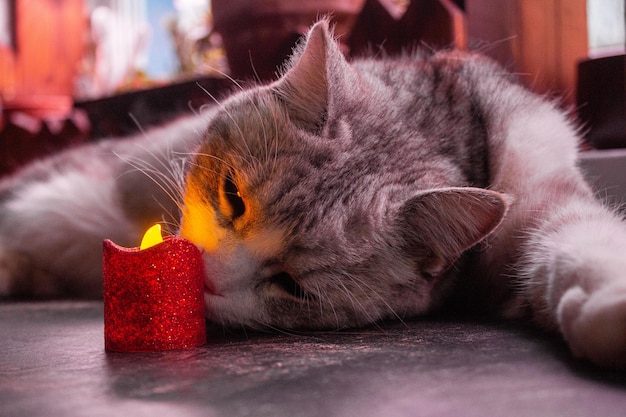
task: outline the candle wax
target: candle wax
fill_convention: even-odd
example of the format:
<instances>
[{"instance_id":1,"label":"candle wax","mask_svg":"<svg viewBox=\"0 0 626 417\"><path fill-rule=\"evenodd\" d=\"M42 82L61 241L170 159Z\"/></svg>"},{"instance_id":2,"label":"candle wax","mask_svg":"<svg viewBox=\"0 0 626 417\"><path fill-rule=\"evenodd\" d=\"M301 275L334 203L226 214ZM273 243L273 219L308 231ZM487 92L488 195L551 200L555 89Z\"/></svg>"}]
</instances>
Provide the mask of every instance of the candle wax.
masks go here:
<instances>
[{"instance_id":1,"label":"candle wax","mask_svg":"<svg viewBox=\"0 0 626 417\"><path fill-rule=\"evenodd\" d=\"M166 237L163 242L142 250L138 248L124 248L106 239L103 245L103 269L105 336L105 349L115 351L152 351L187 348L204 344L206 339L203 296L204 290L204 268L201 254L197 247L187 240L176 237Z\"/></svg>"}]
</instances>

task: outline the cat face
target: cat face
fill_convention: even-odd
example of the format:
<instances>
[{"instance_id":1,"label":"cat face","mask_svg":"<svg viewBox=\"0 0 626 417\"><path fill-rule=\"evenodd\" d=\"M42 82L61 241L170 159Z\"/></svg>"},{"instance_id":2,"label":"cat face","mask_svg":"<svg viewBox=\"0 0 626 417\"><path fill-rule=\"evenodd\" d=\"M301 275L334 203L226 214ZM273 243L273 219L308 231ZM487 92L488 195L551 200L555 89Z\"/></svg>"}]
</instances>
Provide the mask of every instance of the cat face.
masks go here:
<instances>
[{"instance_id":1,"label":"cat face","mask_svg":"<svg viewBox=\"0 0 626 417\"><path fill-rule=\"evenodd\" d=\"M342 56L324 21L313 27L281 79L272 84L237 94L220 105L192 162L187 178L180 234L203 248L207 272L205 297L208 319L228 325L291 328L338 328L361 325L385 318L412 316L428 309L448 267L468 248L483 238L500 223L506 210L506 199L494 192L467 188L423 188L424 179L446 177L446 171L422 174L390 164L402 150L398 145L390 146L376 123L378 108L359 105L370 92Z\"/></svg>"}]
</instances>

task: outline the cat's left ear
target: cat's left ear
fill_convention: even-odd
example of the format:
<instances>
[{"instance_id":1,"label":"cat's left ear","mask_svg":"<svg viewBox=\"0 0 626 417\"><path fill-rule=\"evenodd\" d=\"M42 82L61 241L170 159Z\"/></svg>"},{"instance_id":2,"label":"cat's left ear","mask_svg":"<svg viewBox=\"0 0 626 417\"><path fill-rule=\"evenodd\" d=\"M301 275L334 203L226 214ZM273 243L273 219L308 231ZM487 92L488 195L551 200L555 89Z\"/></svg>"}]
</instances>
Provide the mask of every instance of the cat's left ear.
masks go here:
<instances>
[{"instance_id":1,"label":"cat's left ear","mask_svg":"<svg viewBox=\"0 0 626 417\"><path fill-rule=\"evenodd\" d=\"M304 41L295 51L284 75L274 84L273 89L286 104L291 120L304 129L315 132L319 132L333 107L336 96L350 85L354 88L356 75L344 57L329 28L329 21L322 20L311 27Z\"/></svg>"},{"instance_id":2,"label":"cat's left ear","mask_svg":"<svg viewBox=\"0 0 626 417\"><path fill-rule=\"evenodd\" d=\"M398 223L405 241L407 255L419 258L422 272L429 276L439 276L459 258L463 252L480 242L498 227L506 215L511 200L509 196L489 190L469 187L455 187L426 191L408 200L402 207L399 214Z\"/></svg>"}]
</instances>

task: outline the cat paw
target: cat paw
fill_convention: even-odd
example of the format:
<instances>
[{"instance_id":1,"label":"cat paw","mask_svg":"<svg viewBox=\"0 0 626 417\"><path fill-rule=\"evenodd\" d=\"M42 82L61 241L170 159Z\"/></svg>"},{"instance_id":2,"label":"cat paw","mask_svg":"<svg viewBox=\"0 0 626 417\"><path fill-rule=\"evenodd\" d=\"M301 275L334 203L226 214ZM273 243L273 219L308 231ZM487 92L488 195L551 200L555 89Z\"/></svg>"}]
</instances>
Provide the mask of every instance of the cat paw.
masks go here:
<instances>
[{"instance_id":1,"label":"cat paw","mask_svg":"<svg viewBox=\"0 0 626 417\"><path fill-rule=\"evenodd\" d=\"M626 285L610 285L589 294L579 287L574 287L566 291L559 304L558 317L562 332L574 356L588 359L599 366L617 368L626 368Z\"/></svg>"}]
</instances>

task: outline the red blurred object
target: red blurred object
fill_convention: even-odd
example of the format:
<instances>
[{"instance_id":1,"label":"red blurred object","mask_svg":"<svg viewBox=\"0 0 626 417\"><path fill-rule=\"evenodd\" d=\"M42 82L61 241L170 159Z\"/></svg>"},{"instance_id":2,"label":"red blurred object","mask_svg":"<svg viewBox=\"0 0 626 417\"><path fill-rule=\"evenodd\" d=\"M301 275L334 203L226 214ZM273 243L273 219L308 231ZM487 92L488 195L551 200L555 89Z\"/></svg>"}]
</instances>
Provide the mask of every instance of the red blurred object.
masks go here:
<instances>
[{"instance_id":1,"label":"red blurred object","mask_svg":"<svg viewBox=\"0 0 626 417\"><path fill-rule=\"evenodd\" d=\"M14 0L5 2L8 23L7 32L9 36L8 42L0 42L0 156L0 176L11 174L23 165L33 160L74 145L87 142L90 126L86 113L73 109L73 95L75 76L84 52L84 38L88 24L85 14L84 0Z\"/></svg>"},{"instance_id":2,"label":"red blurred object","mask_svg":"<svg viewBox=\"0 0 626 417\"><path fill-rule=\"evenodd\" d=\"M163 242L143 250L136 248L124 248L106 239L103 244L103 265L105 349L110 351L133 352L183 349L203 345L206 341L203 295L204 268L201 254L197 247L185 239L170 236L164 238Z\"/></svg>"}]
</instances>

